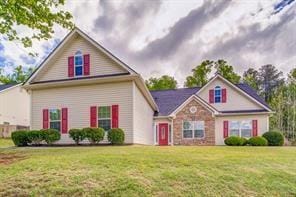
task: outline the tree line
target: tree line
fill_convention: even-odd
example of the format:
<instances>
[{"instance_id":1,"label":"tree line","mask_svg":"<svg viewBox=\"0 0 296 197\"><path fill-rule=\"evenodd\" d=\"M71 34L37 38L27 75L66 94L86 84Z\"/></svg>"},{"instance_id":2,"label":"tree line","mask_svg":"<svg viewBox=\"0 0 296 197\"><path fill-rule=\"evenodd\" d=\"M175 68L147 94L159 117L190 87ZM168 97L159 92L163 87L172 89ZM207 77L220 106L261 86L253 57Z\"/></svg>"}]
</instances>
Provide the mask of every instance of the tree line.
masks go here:
<instances>
[{"instance_id":1,"label":"tree line","mask_svg":"<svg viewBox=\"0 0 296 197\"><path fill-rule=\"evenodd\" d=\"M191 75L187 76L184 83L184 87L200 87L206 84L214 73L218 73L228 80L235 84L241 83L245 83L252 87L269 105L273 109L275 113L271 115L270 122L270 130L278 130L284 133L287 139L296 142L296 68L293 68L285 78L283 72L278 70L274 65L269 64L261 66L258 70L251 68L246 69L241 76L235 72L233 66L229 65L226 60L218 60L216 61L206 60L203 61L193 69ZM166 75L159 77L152 77L145 81L147 86L151 90L155 90L176 89L178 85L177 81L174 77Z\"/></svg>"}]
</instances>

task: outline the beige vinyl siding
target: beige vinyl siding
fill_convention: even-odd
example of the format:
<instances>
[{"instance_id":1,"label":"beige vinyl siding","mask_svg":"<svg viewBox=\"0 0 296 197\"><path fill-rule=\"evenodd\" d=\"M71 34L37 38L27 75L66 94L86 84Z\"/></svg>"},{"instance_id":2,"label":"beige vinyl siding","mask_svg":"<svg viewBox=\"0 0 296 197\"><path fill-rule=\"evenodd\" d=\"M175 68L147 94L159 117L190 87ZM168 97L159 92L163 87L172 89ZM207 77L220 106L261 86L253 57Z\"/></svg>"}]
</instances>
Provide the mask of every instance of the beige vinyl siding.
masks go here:
<instances>
[{"instance_id":1,"label":"beige vinyl siding","mask_svg":"<svg viewBox=\"0 0 296 197\"><path fill-rule=\"evenodd\" d=\"M61 88L37 90L33 90L32 95L32 129L38 129L42 128L42 110L45 109L68 107L68 128L81 128L90 126L90 106L110 106L115 104L119 104L119 127L125 131L126 138L125 143L133 143L133 121L132 117L133 93L133 82L122 82L118 83L98 84L83 86L77 86ZM72 142L67 134L62 136L60 143L65 143Z\"/></svg>"},{"instance_id":2,"label":"beige vinyl siding","mask_svg":"<svg viewBox=\"0 0 296 197\"><path fill-rule=\"evenodd\" d=\"M52 58L52 60L45 65L43 70L39 73L33 81L42 81L62 79L68 79L68 56L74 56L79 49L83 54L90 54L90 76L99 75L105 75L121 73L125 73L128 72L108 57L105 54L79 35L77 35L74 39L64 45L62 49L56 56Z\"/></svg>"},{"instance_id":3,"label":"beige vinyl siding","mask_svg":"<svg viewBox=\"0 0 296 197\"><path fill-rule=\"evenodd\" d=\"M148 103L147 101L136 85L137 84L133 83L134 89L134 103L133 110L134 118L133 116L134 122L134 143L141 144L153 145L154 143L154 136L153 121L153 117L154 111Z\"/></svg>"},{"instance_id":4,"label":"beige vinyl siding","mask_svg":"<svg viewBox=\"0 0 296 197\"><path fill-rule=\"evenodd\" d=\"M29 126L30 124L30 96L25 89L24 89L19 85L18 85L0 92L0 124L3 124L3 122L7 122L11 125Z\"/></svg>"},{"instance_id":5,"label":"beige vinyl siding","mask_svg":"<svg viewBox=\"0 0 296 197\"><path fill-rule=\"evenodd\" d=\"M235 116L230 116L216 117L215 120L215 141L216 145L224 145L223 126L223 122L224 120L231 121L238 121L253 120L257 120L258 122L258 136L262 136L262 134L269 130L269 116L267 115L237 115Z\"/></svg>"},{"instance_id":6,"label":"beige vinyl siding","mask_svg":"<svg viewBox=\"0 0 296 197\"><path fill-rule=\"evenodd\" d=\"M260 105L253 101L245 95L244 95L234 88L230 86L219 78L217 78L210 84L204 89L203 88L202 92L198 92L198 96L199 96L207 102L209 102L209 91L210 89L214 89L216 86L220 86L222 89L225 88L227 89L227 102L225 103L216 103L210 104L214 107L219 111L238 110L246 110L259 109L263 109Z\"/></svg>"}]
</instances>

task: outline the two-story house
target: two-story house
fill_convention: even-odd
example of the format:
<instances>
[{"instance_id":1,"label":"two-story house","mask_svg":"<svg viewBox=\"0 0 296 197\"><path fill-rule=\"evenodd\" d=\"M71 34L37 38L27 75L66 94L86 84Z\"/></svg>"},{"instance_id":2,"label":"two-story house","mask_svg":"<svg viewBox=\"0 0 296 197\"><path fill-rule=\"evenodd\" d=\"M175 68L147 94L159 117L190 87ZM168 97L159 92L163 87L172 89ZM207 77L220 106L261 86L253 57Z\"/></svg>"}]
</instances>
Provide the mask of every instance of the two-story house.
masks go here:
<instances>
[{"instance_id":1,"label":"two-story house","mask_svg":"<svg viewBox=\"0 0 296 197\"><path fill-rule=\"evenodd\" d=\"M125 143L156 145L216 145L224 144L224 138L231 135L236 135L246 137L260 135L268 130L268 117L271 111L267 104L248 86L244 84L233 84L219 75L215 76L203 87L158 91L149 91L140 75L80 30L76 28L71 31L22 86L31 94L31 129L54 128L61 132L63 138L57 143L73 143L68 134L69 128L102 127L107 131L111 128L122 128L125 132Z\"/></svg>"}]
</instances>

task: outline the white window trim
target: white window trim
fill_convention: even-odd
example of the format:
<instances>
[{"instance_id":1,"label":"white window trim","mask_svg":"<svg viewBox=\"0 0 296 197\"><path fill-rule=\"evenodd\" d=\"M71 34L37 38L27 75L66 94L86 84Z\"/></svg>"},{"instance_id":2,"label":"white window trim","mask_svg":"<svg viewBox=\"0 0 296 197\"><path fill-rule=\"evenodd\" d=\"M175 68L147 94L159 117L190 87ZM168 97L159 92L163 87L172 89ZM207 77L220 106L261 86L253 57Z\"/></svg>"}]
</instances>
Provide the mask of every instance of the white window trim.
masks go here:
<instances>
[{"instance_id":1,"label":"white window trim","mask_svg":"<svg viewBox=\"0 0 296 197\"><path fill-rule=\"evenodd\" d=\"M205 139L205 121L201 120L191 121L186 121L182 120L182 139ZM194 137L194 125L193 127L192 134L192 138L185 138L184 135L184 124L183 126L184 122L199 122L197 121L204 122L203 137L202 138Z\"/></svg>"},{"instance_id":2,"label":"white window trim","mask_svg":"<svg viewBox=\"0 0 296 197\"><path fill-rule=\"evenodd\" d=\"M48 110L48 115L49 125L48 125L50 129L50 123L53 122L60 122L60 132L62 128L62 110L59 108L52 108ZM50 113L51 110L59 110L60 112L60 119L58 120L51 120Z\"/></svg>"},{"instance_id":3,"label":"white window trim","mask_svg":"<svg viewBox=\"0 0 296 197\"><path fill-rule=\"evenodd\" d=\"M97 114L98 112L97 117L97 123L99 127L101 125L98 124L99 120L110 120L110 129L112 129L112 106L108 105L104 106L97 106ZM110 109L110 118L100 118L99 114L98 116L99 112L99 108L102 107L109 107Z\"/></svg>"},{"instance_id":4,"label":"white window trim","mask_svg":"<svg viewBox=\"0 0 296 197\"><path fill-rule=\"evenodd\" d=\"M75 76L83 76L84 72L84 65L83 67L84 63L84 60L82 52L79 50L75 53L74 58L74 70ZM80 65L76 65L76 60L75 60L77 56L81 56L82 60L82 64ZM82 74L81 75L77 75L76 72L76 67L80 67L81 65L82 69ZM75 54L79 52L82 54Z\"/></svg>"},{"instance_id":5,"label":"white window trim","mask_svg":"<svg viewBox=\"0 0 296 197\"><path fill-rule=\"evenodd\" d=\"M214 89L214 103L222 103L222 90L221 86L216 86ZM219 92L219 96L217 96L216 95L216 89L219 90L220 94ZM220 97L220 102L216 102L216 96L218 99L218 97Z\"/></svg>"},{"instance_id":6,"label":"white window trim","mask_svg":"<svg viewBox=\"0 0 296 197\"><path fill-rule=\"evenodd\" d=\"M228 135L229 137L234 135L230 135L231 126L230 128L231 122L239 122L239 126L238 131L239 129L239 136L237 137L242 137L242 122L250 122L251 126L250 130L251 130L250 134L251 133L250 137L243 137L245 138L249 138L253 137L253 131L252 120L230 120L229 123Z\"/></svg>"}]
</instances>

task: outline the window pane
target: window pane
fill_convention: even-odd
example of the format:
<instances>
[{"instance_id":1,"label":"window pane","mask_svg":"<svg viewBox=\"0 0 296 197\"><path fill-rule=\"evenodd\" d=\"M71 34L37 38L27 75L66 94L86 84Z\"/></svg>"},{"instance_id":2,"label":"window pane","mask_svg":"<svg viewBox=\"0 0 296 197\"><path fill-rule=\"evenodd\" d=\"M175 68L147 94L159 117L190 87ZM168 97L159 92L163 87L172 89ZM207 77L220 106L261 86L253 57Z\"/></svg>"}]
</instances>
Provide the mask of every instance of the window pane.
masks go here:
<instances>
[{"instance_id":1,"label":"window pane","mask_svg":"<svg viewBox=\"0 0 296 197\"><path fill-rule=\"evenodd\" d=\"M194 137L197 138L203 138L204 136L204 130L194 130Z\"/></svg>"},{"instance_id":2,"label":"window pane","mask_svg":"<svg viewBox=\"0 0 296 197\"><path fill-rule=\"evenodd\" d=\"M219 96L215 96L215 103L220 103L221 101L221 97Z\"/></svg>"},{"instance_id":3,"label":"window pane","mask_svg":"<svg viewBox=\"0 0 296 197\"><path fill-rule=\"evenodd\" d=\"M111 106L102 106L104 107L99 107L98 114L99 119L111 118L110 107Z\"/></svg>"},{"instance_id":4,"label":"window pane","mask_svg":"<svg viewBox=\"0 0 296 197\"><path fill-rule=\"evenodd\" d=\"M111 128L111 120L110 119L108 120L99 120L98 123L99 127L103 128L105 131L109 131Z\"/></svg>"},{"instance_id":5,"label":"window pane","mask_svg":"<svg viewBox=\"0 0 296 197\"><path fill-rule=\"evenodd\" d=\"M183 130L183 138L192 138L193 136L193 131L191 130Z\"/></svg>"},{"instance_id":6,"label":"window pane","mask_svg":"<svg viewBox=\"0 0 296 197\"><path fill-rule=\"evenodd\" d=\"M83 60L82 56L78 55L80 56L75 56L75 66L80 65L82 65L82 60L83 62L82 58Z\"/></svg>"},{"instance_id":7,"label":"window pane","mask_svg":"<svg viewBox=\"0 0 296 197\"><path fill-rule=\"evenodd\" d=\"M61 119L60 116L60 110L58 109L50 109L50 120L60 120Z\"/></svg>"},{"instance_id":8,"label":"window pane","mask_svg":"<svg viewBox=\"0 0 296 197\"><path fill-rule=\"evenodd\" d=\"M192 122L188 121L184 121L183 124L183 129L186 130L193 130L193 126Z\"/></svg>"},{"instance_id":9,"label":"window pane","mask_svg":"<svg viewBox=\"0 0 296 197\"><path fill-rule=\"evenodd\" d=\"M60 131L61 127L61 125L60 121L56 121L58 122L50 122L50 127L51 129L55 129L59 131Z\"/></svg>"},{"instance_id":10,"label":"window pane","mask_svg":"<svg viewBox=\"0 0 296 197\"><path fill-rule=\"evenodd\" d=\"M240 134L239 135L240 122L238 121L230 121L230 136L239 136Z\"/></svg>"},{"instance_id":11,"label":"window pane","mask_svg":"<svg viewBox=\"0 0 296 197\"><path fill-rule=\"evenodd\" d=\"M194 137L197 138L203 138L204 136L204 121L195 121L194 124Z\"/></svg>"},{"instance_id":12,"label":"window pane","mask_svg":"<svg viewBox=\"0 0 296 197\"><path fill-rule=\"evenodd\" d=\"M252 122L250 121L242 121L241 124L241 137L247 137L247 138L252 136Z\"/></svg>"},{"instance_id":13,"label":"window pane","mask_svg":"<svg viewBox=\"0 0 296 197\"><path fill-rule=\"evenodd\" d=\"M79 66L75 67L75 75L78 76L82 75L82 66Z\"/></svg>"}]
</instances>

